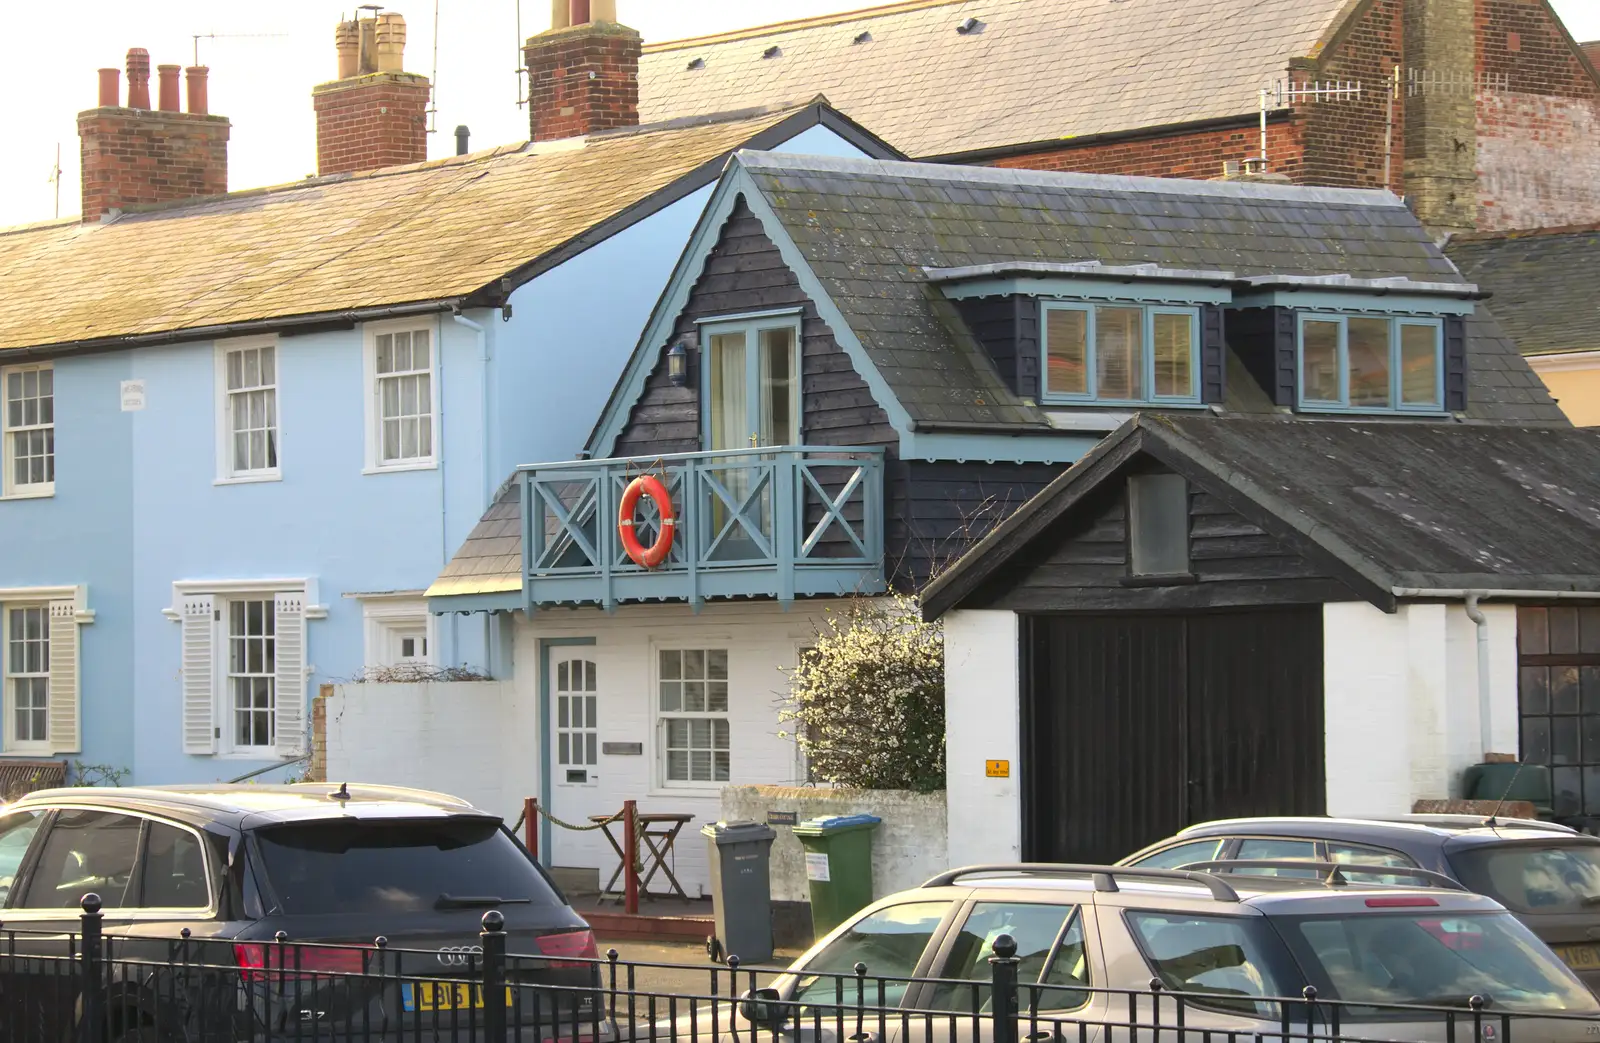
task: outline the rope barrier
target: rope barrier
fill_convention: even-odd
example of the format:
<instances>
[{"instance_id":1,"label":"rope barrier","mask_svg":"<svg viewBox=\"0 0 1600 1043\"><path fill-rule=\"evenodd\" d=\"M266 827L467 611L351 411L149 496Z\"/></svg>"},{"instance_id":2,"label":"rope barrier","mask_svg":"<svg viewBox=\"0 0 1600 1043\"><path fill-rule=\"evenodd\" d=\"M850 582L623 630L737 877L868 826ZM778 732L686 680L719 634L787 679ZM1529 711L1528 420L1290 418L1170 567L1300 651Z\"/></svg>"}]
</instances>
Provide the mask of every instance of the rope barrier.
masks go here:
<instances>
[{"instance_id":1,"label":"rope barrier","mask_svg":"<svg viewBox=\"0 0 1600 1043\"><path fill-rule=\"evenodd\" d=\"M546 819L556 825L569 830L581 832L601 829L624 818L625 813L621 811L605 819L596 821L587 825L577 825L566 822L553 815L541 804L536 808L539 814Z\"/></svg>"}]
</instances>

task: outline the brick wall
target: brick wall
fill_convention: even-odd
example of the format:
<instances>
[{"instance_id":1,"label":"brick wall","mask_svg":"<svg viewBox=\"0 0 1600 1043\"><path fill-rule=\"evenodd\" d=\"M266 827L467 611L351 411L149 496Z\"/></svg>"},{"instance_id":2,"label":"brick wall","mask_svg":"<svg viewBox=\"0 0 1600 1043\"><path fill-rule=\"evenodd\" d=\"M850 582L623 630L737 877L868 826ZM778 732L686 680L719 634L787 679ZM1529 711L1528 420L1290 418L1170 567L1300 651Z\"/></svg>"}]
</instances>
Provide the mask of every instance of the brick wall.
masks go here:
<instances>
[{"instance_id":1,"label":"brick wall","mask_svg":"<svg viewBox=\"0 0 1600 1043\"><path fill-rule=\"evenodd\" d=\"M1510 89L1481 92L1477 100L1477 229L1487 231L1589 223L1600 220L1600 86L1543 4L1537 0L1477 0L1478 73L1505 81Z\"/></svg>"},{"instance_id":2,"label":"brick wall","mask_svg":"<svg viewBox=\"0 0 1600 1043\"><path fill-rule=\"evenodd\" d=\"M320 85L313 90L313 104L316 113L318 172L323 175L363 171L394 165L421 162L427 159L426 113L431 89L427 77L402 72L369 74Z\"/></svg>"},{"instance_id":3,"label":"brick wall","mask_svg":"<svg viewBox=\"0 0 1600 1043\"><path fill-rule=\"evenodd\" d=\"M84 221L95 221L108 209L144 204L155 204L222 194L227 191L227 145L230 129L229 120L219 116L120 108L96 108L78 114L82 178L82 209Z\"/></svg>"},{"instance_id":4,"label":"brick wall","mask_svg":"<svg viewBox=\"0 0 1600 1043\"><path fill-rule=\"evenodd\" d=\"M1393 105L1393 135L1389 133L1392 75L1403 54L1403 0L1375 0L1336 37L1317 63L1307 63L1295 72L1298 81L1360 83L1363 89L1360 98L1341 98L1304 102L1298 106L1304 125L1304 169L1299 179L1307 183L1365 188L1385 187L1385 170L1388 174L1387 187L1399 192L1402 187L1406 136L1402 112L1398 103Z\"/></svg>"},{"instance_id":5,"label":"brick wall","mask_svg":"<svg viewBox=\"0 0 1600 1043\"><path fill-rule=\"evenodd\" d=\"M1206 179L1220 176L1226 161L1242 161L1260 154L1259 129L1253 125L1196 131L1183 131L1099 141L996 159L993 166L1105 174ZM1281 120L1269 123L1268 150L1270 170L1296 178L1303 165L1299 123Z\"/></svg>"},{"instance_id":6,"label":"brick wall","mask_svg":"<svg viewBox=\"0 0 1600 1043\"><path fill-rule=\"evenodd\" d=\"M553 140L638 124L638 69L643 39L635 30L614 23L594 22L548 32L529 38L524 49L529 78L530 139Z\"/></svg>"}]
</instances>

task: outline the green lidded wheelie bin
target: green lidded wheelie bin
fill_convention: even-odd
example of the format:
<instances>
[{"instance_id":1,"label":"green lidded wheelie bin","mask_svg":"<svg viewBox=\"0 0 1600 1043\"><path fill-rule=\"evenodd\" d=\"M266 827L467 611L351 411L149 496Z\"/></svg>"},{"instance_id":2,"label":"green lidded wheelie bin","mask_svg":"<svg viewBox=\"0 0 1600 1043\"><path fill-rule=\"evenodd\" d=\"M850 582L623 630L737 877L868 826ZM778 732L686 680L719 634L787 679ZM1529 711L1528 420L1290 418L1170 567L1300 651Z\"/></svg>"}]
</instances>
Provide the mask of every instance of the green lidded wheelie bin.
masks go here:
<instances>
[{"instance_id":1,"label":"green lidded wheelie bin","mask_svg":"<svg viewBox=\"0 0 1600 1043\"><path fill-rule=\"evenodd\" d=\"M809 888L814 937L819 939L873 900L873 879L871 853L873 832L882 820L875 815L859 814L810 819L795 825L792 830L803 846L806 872Z\"/></svg>"}]
</instances>

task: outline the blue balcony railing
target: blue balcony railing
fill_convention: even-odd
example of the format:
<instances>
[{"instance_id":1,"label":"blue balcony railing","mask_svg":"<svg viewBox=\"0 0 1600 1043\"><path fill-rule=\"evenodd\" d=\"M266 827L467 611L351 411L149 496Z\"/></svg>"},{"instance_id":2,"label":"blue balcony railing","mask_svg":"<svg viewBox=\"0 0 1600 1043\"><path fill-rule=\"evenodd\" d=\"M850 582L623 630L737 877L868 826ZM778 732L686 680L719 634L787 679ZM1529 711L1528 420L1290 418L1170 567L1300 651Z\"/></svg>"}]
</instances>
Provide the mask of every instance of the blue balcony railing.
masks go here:
<instances>
[{"instance_id":1,"label":"blue balcony railing","mask_svg":"<svg viewBox=\"0 0 1600 1043\"><path fill-rule=\"evenodd\" d=\"M784 446L742 450L543 464L522 468L525 607L566 604L598 604L609 608L622 602L676 600L696 604L710 597L768 596L786 603L797 596L880 593L886 589L883 561L883 450L878 448ZM623 550L617 527L619 502L629 482L650 473L665 482L677 517L675 539L667 559L654 570L635 564ZM636 533L643 545L651 545L660 529L660 517L646 497L635 514Z\"/></svg>"}]
</instances>

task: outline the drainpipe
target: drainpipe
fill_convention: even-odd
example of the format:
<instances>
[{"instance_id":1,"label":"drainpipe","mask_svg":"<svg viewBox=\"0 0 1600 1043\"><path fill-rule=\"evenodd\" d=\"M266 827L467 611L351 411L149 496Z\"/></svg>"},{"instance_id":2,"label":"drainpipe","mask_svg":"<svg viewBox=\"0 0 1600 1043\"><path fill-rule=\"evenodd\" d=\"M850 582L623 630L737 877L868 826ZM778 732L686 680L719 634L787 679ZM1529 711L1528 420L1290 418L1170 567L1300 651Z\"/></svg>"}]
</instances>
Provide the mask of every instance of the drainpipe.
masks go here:
<instances>
[{"instance_id":1,"label":"drainpipe","mask_svg":"<svg viewBox=\"0 0 1600 1043\"><path fill-rule=\"evenodd\" d=\"M1491 730L1490 723L1491 697L1489 673L1489 645L1487 620L1478 603L1486 592L1471 592L1466 594L1464 601L1465 612L1476 628L1478 686L1480 725L1480 739L1485 762L1491 750Z\"/></svg>"},{"instance_id":2,"label":"drainpipe","mask_svg":"<svg viewBox=\"0 0 1600 1043\"><path fill-rule=\"evenodd\" d=\"M488 510L491 493L489 448L491 441L489 427L489 402L490 398L488 372L489 359L488 344L485 327L456 310L452 314L453 321L474 332L477 340L480 369L480 421L482 433L480 449L481 462L480 489L481 510ZM487 614L484 621L482 669L487 672L491 670L493 617Z\"/></svg>"}]
</instances>

